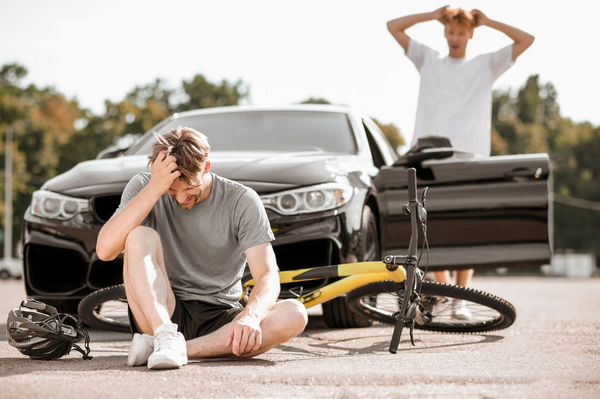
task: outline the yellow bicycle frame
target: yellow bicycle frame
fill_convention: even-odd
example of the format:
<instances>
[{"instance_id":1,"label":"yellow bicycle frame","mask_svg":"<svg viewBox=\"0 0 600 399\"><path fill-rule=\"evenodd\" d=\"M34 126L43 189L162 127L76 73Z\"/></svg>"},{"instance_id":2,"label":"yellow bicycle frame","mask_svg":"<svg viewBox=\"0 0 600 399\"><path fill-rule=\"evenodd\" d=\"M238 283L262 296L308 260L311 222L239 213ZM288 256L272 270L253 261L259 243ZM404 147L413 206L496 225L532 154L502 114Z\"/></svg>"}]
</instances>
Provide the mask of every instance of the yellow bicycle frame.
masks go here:
<instances>
[{"instance_id":1,"label":"yellow bicycle frame","mask_svg":"<svg viewBox=\"0 0 600 399\"><path fill-rule=\"evenodd\" d=\"M406 277L406 271L401 265L394 271L388 270L385 263L378 261L371 262L361 262L303 269L284 271L279 272L280 282L282 284L326 278L333 278L340 277L340 279L333 282L318 289L305 293L300 293L297 299L305 305L306 309L312 307L344 294L352 290L369 283L387 280L392 280L399 283L404 281ZM247 292L254 284L254 280L250 280L244 284L244 292Z\"/></svg>"}]
</instances>

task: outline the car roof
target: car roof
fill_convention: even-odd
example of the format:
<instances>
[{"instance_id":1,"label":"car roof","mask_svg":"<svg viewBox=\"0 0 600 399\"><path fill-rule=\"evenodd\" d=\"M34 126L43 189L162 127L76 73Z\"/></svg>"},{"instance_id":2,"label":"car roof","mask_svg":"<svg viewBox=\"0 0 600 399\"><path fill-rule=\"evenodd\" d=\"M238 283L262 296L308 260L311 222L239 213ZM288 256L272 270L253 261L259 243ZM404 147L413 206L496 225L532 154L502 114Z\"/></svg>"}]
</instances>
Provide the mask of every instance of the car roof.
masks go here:
<instances>
[{"instance_id":1,"label":"car roof","mask_svg":"<svg viewBox=\"0 0 600 399\"><path fill-rule=\"evenodd\" d=\"M186 117L205 114L244 112L277 111L305 111L320 112L343 113L348 114L352 112L350 107L341 105L319 104L292 104L288 105L268 106L243 105L227 106L201 109L186 111L174 114L173 115L174 118L182 117Z\"/></svg>"}]
</instances>

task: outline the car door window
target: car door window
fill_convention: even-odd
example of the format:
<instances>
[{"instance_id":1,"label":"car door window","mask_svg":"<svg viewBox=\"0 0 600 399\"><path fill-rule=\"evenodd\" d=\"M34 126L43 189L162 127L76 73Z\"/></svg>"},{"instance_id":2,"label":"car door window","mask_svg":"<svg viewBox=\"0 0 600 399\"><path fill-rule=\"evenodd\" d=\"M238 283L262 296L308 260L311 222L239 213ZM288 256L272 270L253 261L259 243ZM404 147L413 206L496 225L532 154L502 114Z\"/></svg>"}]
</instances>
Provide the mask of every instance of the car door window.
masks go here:
<instances>
[{"instance_id":1,"label":"car door window","mask_svg":"<svg viewBox=\"0 0 600 399\"><path fill-rule=\"evenodd\" d=\"M388 145L388 154L384 155L384 153L380 147L380 143L378 141L384 141L382 140L377 140L376 137L371 128L370 128L363 119L363 127L364 127L374 165L379 168L388 164L394 160L391 157L392 148ZM386 144L388 143L381 143L382 144Z\"/></svg>"}]
</instances>

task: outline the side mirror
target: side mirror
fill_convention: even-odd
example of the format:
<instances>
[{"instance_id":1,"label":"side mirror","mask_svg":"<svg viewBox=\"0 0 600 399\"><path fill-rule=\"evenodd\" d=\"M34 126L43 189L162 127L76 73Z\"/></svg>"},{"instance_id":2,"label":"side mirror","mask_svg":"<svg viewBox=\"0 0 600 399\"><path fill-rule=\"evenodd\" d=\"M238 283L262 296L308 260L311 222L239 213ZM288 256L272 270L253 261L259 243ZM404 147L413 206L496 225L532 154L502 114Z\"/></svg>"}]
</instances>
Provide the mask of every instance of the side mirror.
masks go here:
<instances>
[{"instance_id":1,"label":"side mirror","mask_svg":"<svg viewBox=\"0 0 600 399\"><path fill-rule=\"evenodd\" d=\"M419 138L414 146L405 154L399 158L394 164L396 166L412 167L417 166L422 162L426 160L439 159L447 158L455 154L450 141L448 138L436 136L428 136L430 137Z\"/></svg>"},{"instance_id":2,"label":"side mirror","mask_svg":"<svg viewBox=\"0 0 600 399\"><path fill-rule=\"evenodd\" d=\"M100 159L115 158L122 155L128 148L109 147L109 148L103 150L97 154L96 159Z\"/></svg>"},{"instance_id":3,"label":"side mirror","mask_svg":"<svg viewBox=\"0 0 600 399\"><path fill-rule=\"evenodd\" d=\"M409 152L399 158L394 164L394 166L400 166L411 167L416 166L426 160L438 159L442 159L450 157L454 154L453 148L449 147L444 147L440 148L433 148L423 149L417 152Z\"/></svg>"}]
</instances>

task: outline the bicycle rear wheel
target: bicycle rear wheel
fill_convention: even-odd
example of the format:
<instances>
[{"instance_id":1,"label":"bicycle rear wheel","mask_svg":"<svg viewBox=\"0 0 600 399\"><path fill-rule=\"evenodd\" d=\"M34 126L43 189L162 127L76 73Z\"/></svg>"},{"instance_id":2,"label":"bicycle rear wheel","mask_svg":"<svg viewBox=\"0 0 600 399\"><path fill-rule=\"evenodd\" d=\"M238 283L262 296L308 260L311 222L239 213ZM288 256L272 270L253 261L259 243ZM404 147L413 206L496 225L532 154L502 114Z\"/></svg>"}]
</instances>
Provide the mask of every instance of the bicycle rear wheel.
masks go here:
<instances>
[{"instance_id":1,"label":"bicycle rear wheel","mask_svg":"<svg viewBox=\"0 0 600 399\"><path fill-rule=\"evenodd\" d=\"M421 288L421 302L419 308L419 312L426 321L422 324L416 323L414 328L449 333L480 332L504 329L512 325L516 317L515 308L507 301L494 295L470 288L424 281ZM396 316L400 308L401 300L398 296L398 289L404 286L388 280L366 285L348 293L346 298L348 305L354 312L381 322L389 324L395 324ZM453 300L462 300L472 316L464 320L456 318L453 314L452 308ZM371 298L375 295L378 297L375 305Z\"/></svg>"},{"instance_id":2,"label":"bicycle rear wheel","mask_svg":"<svg viewBox=\"0 0 600 399\"><path fill-rule=\"evenodd\" d=\"M79 304L78 309L78 313L82 321L89 326L93 328L119 332L131 332L130 327L125 289L124 285L120 284L95 291L83 298Z\"/></svg>"}]
</instances>

